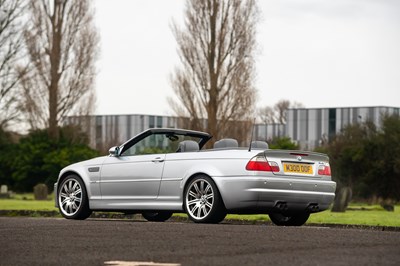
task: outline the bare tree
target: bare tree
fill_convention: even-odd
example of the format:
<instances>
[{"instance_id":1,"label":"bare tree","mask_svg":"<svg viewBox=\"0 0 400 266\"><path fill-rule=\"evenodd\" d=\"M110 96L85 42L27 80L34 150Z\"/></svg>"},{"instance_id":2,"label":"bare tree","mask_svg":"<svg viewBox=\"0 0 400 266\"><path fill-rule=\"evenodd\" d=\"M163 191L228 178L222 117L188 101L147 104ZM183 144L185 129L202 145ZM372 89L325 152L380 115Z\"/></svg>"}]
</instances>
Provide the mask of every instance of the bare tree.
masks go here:
<instances>
[{"instance_id":1,"label":"bare tree","mask_svg":"<svg viewBox=\"0 0 400 266\"><path fill-rule=\"evenodd\" d=\"M282 124L286 123L287 116L286 115L288 110L290 106L290 101L288 100L280 100L275 104L274 109L275 110L278 123Z\"/></svg>"},{"instance_id":2,"label":"bare tree","mask_svg":"<svg viewBox=\"0 0 400 266\"><path fill-rule=\"evenodd\" d=\"M258 114L263 123L267 124L271 124L276 123L285 124L287 120L287 110L290 108L304 108L304 104L294 101L296 102L291 102L288 100L279 100L274 106L274 107L267 106L258 109Z\"/></svg>"},{"instance_id":3,"label":"bare tree","mask_svg":"<svg viewBox=\"0 0 400 266\"><path fill-rule=\"evenodd\" d=\"M0 129L6 129L10 122L14 121L19 117L18 108L18 96L19 92L18 87L19 82L26 69L24 68L17 68L17 62L20 60L22 48L21 19L25 7L23 0L0 0Z\"/></svg>"},{"instance_id":4,"label":"bare tree","mask_svg":"<svg viewBox=\"0 0 400 266\"><path fill-rule=\"evenodd\" d=\"M28 8L31 27L27 28L24 32L25 42L29 56L31 71L22 81L25 99L24 108L29 122L32 128L48 127L50 137L58 139L58 127L60 123L67 115L78 114L87 114L91 112L94 106L94 93L95 61L97 57L99 38L94 24L92 2L88 0L39 0L30 2Z\"/></svg>"},{"instance_id":5,"label":"bare tree","mask_svg":"<svg viewBox=\"0 0 400 266\"><path fill-rule=\"evenodd\" d=\"M258 113L259 116L262 122L262 123L267 124L271 124L276 123L276 119L275 112L273 108L268 106L266 106L262 108L259 108Z\"/></svg>"},{"instance_id":6,"label":"bare tree","mask_svg":"<svg viewBox=\"0 0 400 266\"><path fill-rule=\"evenodd\" d=\"M254 56L256 45L255 35L257 22L259 18L259 11L255 0L237 1L213 0L206 1L190 0L186 4L184 28L180 28L177 23L173 23L172 29L178 44L178 51L183 68L176 68L171 77L171 83L177 97L177 101L172 100L172 106L178 115L190 116L193 129L206 130L216 138L225 136L229 134L227 125L229 121L246 121L253 115L255 98L254 77L255 71ZM206 118L206 128L202 125Z\"/></svg>"}]
</instances>

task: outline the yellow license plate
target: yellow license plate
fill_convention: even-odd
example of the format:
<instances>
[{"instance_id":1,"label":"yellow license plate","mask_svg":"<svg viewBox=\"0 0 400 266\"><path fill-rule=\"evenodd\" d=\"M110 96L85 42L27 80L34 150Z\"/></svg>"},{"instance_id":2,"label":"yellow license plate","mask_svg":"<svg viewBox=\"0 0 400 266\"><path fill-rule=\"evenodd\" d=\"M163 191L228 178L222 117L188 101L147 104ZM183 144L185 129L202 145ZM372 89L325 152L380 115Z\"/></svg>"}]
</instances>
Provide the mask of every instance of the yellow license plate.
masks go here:
<instances>
[{"instance_id":1,"label":"yellow license plate","mask_svg":"<svg viewBox=\"0 0 400 266\"><path fill-rule=\"evenodd\" d=\"M311 175L313 174L313 170L312 165L308 164L289 163L283 163L284 172L287 173L294 173L307 174Z\"/></svg>"}]
</instances>

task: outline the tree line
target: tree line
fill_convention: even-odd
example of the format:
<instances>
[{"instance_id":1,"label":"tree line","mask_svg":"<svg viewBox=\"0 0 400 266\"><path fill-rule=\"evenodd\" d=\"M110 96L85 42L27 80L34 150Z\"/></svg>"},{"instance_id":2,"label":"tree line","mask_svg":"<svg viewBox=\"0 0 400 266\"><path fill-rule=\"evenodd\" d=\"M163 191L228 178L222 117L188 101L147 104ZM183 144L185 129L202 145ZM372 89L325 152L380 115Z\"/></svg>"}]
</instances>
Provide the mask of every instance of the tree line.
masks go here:
<instances>
[{"instance_id":1,"label":"tree line","mask_svg":"<svg viewBox=\"0 0 400 266\"><path fill-rule=\"evenodd\" d=\"M89 148L86 137L73 127L61 127L66 116L73 115L86 115L92 113L94 107L95 93L94 87L95 65L99 49L99 37L94 24L94 13L91 0L40 0L36 1L14 0L0 0L0 184L5 184L17 191L32 191L33 186L39 183L44 183L51 189L61 169L69 164L96 156L98 152Z\"/></svg>"},{"instance_id":2,"label":"tree line","mask_svg":"<svg viewBox=\"0 0 400 266\"><path fill-rule=\"evenodd\" d=\"M34 186L39 183L44 183L51 191L61 169L70 164L99 156L99 152L90 148L89 149L87 136L79 131L81 130L76 127L71 126L67 127L59 128L59 138L56 140L50 138L48 130L46 129L32 131L28 136L19 137L8 132L0 130L0 151L0 179L2 185L8 185L10 189L19 192L31 192Z\"/></svg>"},{"instance_id":3,"label":"tree line","mask_svg":"<svg viewBox=\"0 0 400 266\"><path fill-rule=\"evenodd\" d=\"M346 127L329 142L324 146L316 150L329 154L334 179L338 182L338 187L350 187L353 192L353 197L361 199L381 198L400 201L400 116L396 114L391 116L385 115L381 122L381 127L379 128L371 121L349 125Z\"/></svg>"},{"instance_id":4,"label":"tree line","mask_svg":"<svg viewBox=\"0 0 400 266\"><path fill-rule=\"evenodd\" d=\"M23 131L47 128L51 139L57 139L59 135L58 129L64 118L69 115L82 115L91 113L94 106L94 92L95 62L97 57L99 40L97 31L94 26L92 2L88 0L41 0L35 1L13 0L0 0L0 127L4 130L14 130Z\"/></svg>"}]
</instances>

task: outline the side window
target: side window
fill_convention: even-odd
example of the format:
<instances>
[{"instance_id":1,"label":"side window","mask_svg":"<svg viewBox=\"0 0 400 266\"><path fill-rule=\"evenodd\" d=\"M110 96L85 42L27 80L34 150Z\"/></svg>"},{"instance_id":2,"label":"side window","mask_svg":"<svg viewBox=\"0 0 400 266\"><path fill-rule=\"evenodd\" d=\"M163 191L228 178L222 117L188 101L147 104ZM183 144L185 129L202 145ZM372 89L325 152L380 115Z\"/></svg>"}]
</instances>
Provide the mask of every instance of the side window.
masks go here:
<instances>
[{"instance_id":1,"label":"side window","mask_svg":"<svg viewBox=\"0 0 400 266\"><path fill-rule=\"evenodd\" d=\"M147 137L136 143L121 154L121 156L129 156L149 154L162 154L166 153L175 152L175 151L173 147L175 145L171 145L170 140L165 134L154 134Z\"/></svg>"}]
</instances>

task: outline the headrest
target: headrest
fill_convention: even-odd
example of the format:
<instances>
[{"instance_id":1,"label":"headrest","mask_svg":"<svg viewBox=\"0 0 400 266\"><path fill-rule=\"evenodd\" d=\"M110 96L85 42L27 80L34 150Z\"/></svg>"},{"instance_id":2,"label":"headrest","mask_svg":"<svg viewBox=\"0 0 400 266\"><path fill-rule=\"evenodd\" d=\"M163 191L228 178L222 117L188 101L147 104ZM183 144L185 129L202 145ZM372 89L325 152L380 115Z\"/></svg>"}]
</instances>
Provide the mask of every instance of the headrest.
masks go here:
<instances>
[{"instance_id":1,"label":"headrest","mask_svg":"<svg viewBox=\"0 0 400 266\"><path fill-rule=\"evenodd\" d=\"M251 148L254 149L268 149L269 147L267 142L261 141L252 141L251 144Z\"/></svg>"},{"instance_id":2,"label":"headrest","mask_svg":"<svg viewBox=\"0 0 400 266\"><path fill-rule=\"evenodd\" d=\"M180 141L179 146L177 152L192 152L199 151L199 144L197 142L190 140L186 140L181 142Z\"/></svg>"},{"instance_id":3,"label":"headrest","mask_svg":"<svg viewBox=\"0 0 400 266\"><path fill-rule=\"evenodd\" d=\"M214 148L236 148L240 145L238 145L238 141L235 139L229 138L225 138L227 139L222 139L214 143Z\"/></svg>"}]
</instances>

